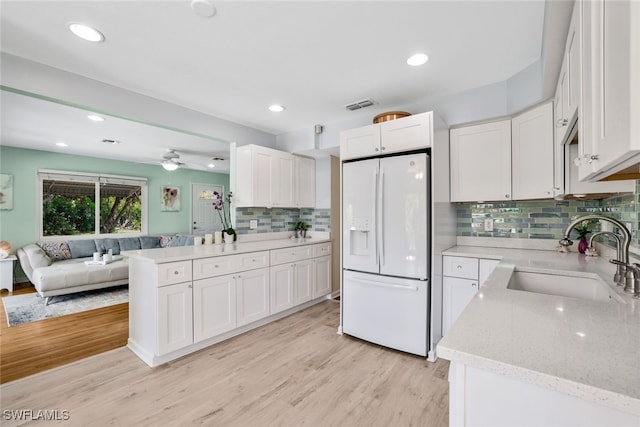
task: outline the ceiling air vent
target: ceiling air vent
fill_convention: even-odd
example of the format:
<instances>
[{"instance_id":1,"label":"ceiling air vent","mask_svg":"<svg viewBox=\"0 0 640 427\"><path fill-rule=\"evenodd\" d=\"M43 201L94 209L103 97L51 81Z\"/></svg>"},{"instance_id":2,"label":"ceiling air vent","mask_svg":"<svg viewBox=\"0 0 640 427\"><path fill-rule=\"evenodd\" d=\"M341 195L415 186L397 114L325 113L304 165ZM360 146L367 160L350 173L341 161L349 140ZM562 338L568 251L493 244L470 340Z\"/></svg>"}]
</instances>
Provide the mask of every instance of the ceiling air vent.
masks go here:
<instances>
[{"instance_id":1,"label":"ceiling air vent","mask_svg":"<svg viewBox=\"0 0 640 427\"><path fill-rule=\"evenodd\" d=\"M360 109L374 105L374 104L373 100L369 99L365 99L357 102L355 102L345 106L345 108L351 111L359 110Z\"/></svg>"}]
</instances>

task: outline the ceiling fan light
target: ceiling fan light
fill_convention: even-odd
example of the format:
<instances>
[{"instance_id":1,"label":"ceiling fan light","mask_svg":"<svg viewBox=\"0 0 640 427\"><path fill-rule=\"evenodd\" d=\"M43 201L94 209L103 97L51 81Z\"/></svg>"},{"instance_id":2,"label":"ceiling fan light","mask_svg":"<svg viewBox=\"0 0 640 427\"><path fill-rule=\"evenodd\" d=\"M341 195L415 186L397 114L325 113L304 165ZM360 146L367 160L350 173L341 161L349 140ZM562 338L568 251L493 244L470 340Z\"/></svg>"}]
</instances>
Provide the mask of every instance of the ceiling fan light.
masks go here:
<instances>
[{"instance_id":1,"label":"ceiling fan light","mask_svg":"<svg viewBox=\"0 0 640 427\"><path fill-rule=\"evenodd\" d=\"M165 160L161 162L162 167L166 170L169 171L175 171L179 166L178 164L170 160Z\"/></svg>"}]
</instances>

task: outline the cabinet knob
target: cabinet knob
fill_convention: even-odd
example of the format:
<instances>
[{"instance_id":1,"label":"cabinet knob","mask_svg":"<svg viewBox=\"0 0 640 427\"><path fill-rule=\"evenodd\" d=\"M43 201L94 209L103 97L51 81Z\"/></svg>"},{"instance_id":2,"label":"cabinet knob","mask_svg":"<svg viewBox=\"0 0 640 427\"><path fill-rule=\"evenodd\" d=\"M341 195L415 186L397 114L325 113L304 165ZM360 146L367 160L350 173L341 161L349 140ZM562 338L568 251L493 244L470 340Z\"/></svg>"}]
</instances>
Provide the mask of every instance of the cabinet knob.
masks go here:
<instances>
[{"instance_id":1,"label":"cabinet knob","mask_svg":"<svg viewBox=\"0 0 640 427\"><path fill-rule=\"evenodd\" d=\"M219 268L219 265L215 264L217 265L214 265L214 268Z\"/></svg>"},{"instance_id":2,"label":"cabinet knob","mask_svg":"<svg viewBox=\"0 0 640 427\"><path fill-rule=\"evenodd\" d=\"M377 148L375 148L375 151L377 152L380 150Z\"/></svg>"},{"instance_id":3,"label":"cabinet knob","mask_svg":"<svg viewBox=\"0 0 640 427\"><path fill-rule=\"evenodd\" d=\"M556 124L557 127L563 127L568 125L568 120L566 119L558 119L557 123Z\"/></svg>"},{"instance_id":4,"label":"cabinet knob","mask_svg":"<svg viewBox=\"0 0 640 427\"><path fill-rule=\"evenodd\" d=\"M473 288L477 287L477 283L472 283L472 287L475 287Z\"/></svg>"},{"instance_id":5,"label":"cabinet knob","mask_svg":"<svg viewBox=\"0 0 640 427\"><path fill-rule=\"evenodd\" d=\"M242 278L242 276L241 275L237 275L237 278Z\"/></svg>"},{"instance_id":6,"label":"cabinet knob","mask_svg":"<svg viewBox=\"0 0 640 427\"><path fill-rule=\"evenodd\" d=\"M179 273L179 271L178 270L174 270L173 274L174 272L174 275L178 275Z\"/></svg>"},{"instance_id":7,"label":"cabinet knob","mask_svg":"<svg viewBox=\"0 0 640 427\"><path fill-rule=\"evenodd\" d=\"M505 194L505 198L510 198L510 194Z\"/></svg>"},{"instance_id":8,"label":"cabinet knob","mask_svg":"<svg viewBox=\"0 0 640 427\"><path fill-rule=\"evenodd\" d=\"M459 270L463 269L462 268L462 266L461 265L457 265L456 269L457 268Z\"/></svg>"},{"instance_id":9,"label":"cabinet knob","mask_svg":"<svg viewBox=\"0 0 640 427\"><path fill-rule=\"evenodd\" d=\"M383 145L381 148L382 152L383 151L386 149Z\"/></svg>"}]
</instances>

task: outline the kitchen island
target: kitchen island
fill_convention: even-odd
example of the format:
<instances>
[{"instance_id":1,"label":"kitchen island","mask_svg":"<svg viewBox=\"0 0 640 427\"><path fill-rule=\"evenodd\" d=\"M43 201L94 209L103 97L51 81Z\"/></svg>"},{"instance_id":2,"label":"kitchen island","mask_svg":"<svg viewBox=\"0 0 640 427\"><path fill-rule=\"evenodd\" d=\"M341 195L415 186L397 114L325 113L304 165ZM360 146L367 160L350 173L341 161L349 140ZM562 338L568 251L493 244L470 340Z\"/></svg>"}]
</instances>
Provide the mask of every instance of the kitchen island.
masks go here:
<instances>
[{"instance_id":1,"label":"kitchen island","mask_svg":"<svg viewBox=\"0 0 640 427\"><path fill-rule=\"evenodd\" d=\"M460 316L436 347L438 356L450 360L450 423L456 425L640 425L640 302L614 285L613 278L616 268L608 262L608 257L586 257L575 252L564 254L551 250L530 250L465 246L457 246L443 253L452 256L501 260L498 265ZM605 281L612 296L608 301L598 301L517 290L508 288L512 275L519 270L550 274L549 279L561 271L590 280L595 276Z\"/></svg>"},{"instance_id":2,"label":"kitchen island","mask_svg":"<svg viewBox=\"0 0 640 427\"><path fill-rule=\"evenodd\" d=\"M278 239L228 244L158 248L123 252L129 259L129 331L128 348L150 366L154 367L284 317L325 300L331 293L331 241L319 236L313 239Z\"/></svg>"}]
</instances>

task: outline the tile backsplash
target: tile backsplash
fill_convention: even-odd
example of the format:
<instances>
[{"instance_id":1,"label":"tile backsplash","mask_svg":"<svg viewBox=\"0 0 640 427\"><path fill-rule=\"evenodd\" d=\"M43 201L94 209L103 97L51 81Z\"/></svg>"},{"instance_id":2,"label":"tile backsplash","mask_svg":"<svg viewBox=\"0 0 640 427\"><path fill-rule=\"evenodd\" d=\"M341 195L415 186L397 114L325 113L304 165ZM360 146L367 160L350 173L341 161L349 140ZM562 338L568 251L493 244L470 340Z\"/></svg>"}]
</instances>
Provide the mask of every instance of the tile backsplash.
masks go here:
<instances>
[{"instance_id":1,"label":"tile backsplash","mask_svg":"<svg viewBox=\"0 0 640 427\"><path fill-rule=\"evenodd\" d=\"M330 231L330 209L326 209L268 208L255 207L253 208L236 208L236 231L240 234L250 234L274 232L293 231L295 223L300 220L308 223L310 229L326 232ZM258 229L250 229L250 220L258 220Z\"/></svg>"},{"instance_id":2,"label":"tile backsplash","mask_svg":"<svg viewBox=\"0 0 640 427\"><path fill-rule=\"evenodd\" d=\"M636 183L636 193L623 194L601 200L567 200L557 201L553 200L531 201L484 203L457 203L457 236L553 239L557 240L561 239L568 224L576 217L595 213L605 215L619 220L627 225L632 233L634 246L640 246L638 239L638 233L639 225L637 208L640 201L640 184ZM485 219L493 219L493 231L485 231Z\"/></svg>"}]
</instances>

